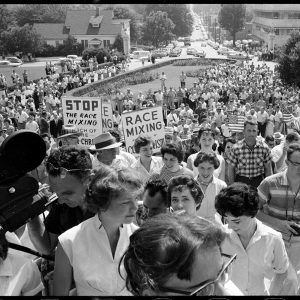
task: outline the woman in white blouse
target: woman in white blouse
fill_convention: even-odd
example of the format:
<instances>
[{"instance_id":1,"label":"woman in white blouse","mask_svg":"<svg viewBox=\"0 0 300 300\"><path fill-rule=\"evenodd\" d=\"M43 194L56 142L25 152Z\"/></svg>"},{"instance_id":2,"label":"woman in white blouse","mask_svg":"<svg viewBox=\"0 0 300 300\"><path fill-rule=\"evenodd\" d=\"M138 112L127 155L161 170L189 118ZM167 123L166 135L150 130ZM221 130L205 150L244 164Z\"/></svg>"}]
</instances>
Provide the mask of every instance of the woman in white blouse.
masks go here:
<instances>
[{"instance_id":1,"label":"woman in white blouse","mask_svg":"<svg viewBox=\"0 0 300 300\"><path fill-rule=\"evenodd\" d=\"M96 173L92 179L87 190L85 199L88 209L95 212L95 216L70 229L59 236L59 242L55 257L54 282L53 290L55 295L69 295L74 278L77 295L84 296L131 295L126 288L124 279L119 275L118 268L119 262L122 256L129 244L129 237L137 228L133 223L137 209L137 197L141 195L142 182L132 170L117 171L108 166L103 165ZM123 269L121 265L121 274Z\"/></svg>"},{"instance_id":2,"label":"woman in white blouse","mask_svg":"<svg viewBox=\"0 0 300 300\"><path fill-rule=\"evenodd\" d=\"M156 173L160 173L161 170L163 166L163 162L161 157L153 156L153 149L154 143L151 137L150 137L146 135L141 135L136 138L136 139L134 143L134 149L137 154L139 154L139 158L137 160L131 167L136 170L140 175L142 179L144 182L148 180L152 174Z\"/></svg>"},{"instance_id":3,"label":"woman in white blouse","mask_svg":"<svg viewBox=\"0 0 300 300\"><path fill-rule=\"evenodd\" d=\"M200 208L197 212L197 215L207 219L211 221L215 221L221 223L220 216L216 213L215 204L215 197L217 196L221 189L227 186L225 182L219 179L214 175L214 171L218 168L220 163L215 153L209 153L199 152L194 162L194 166L198 169L198 176L195 178L199 184L204 195L204 197Z\"/></svg>"},{"instance_id":4,"label":"woman in white blouse","mask_svg":"<svg viewBox=\"0 0 300 300\"><path fill-rule=\"evenodd\" d=\"M231 279L236 286L242 291L243 295L296 295L298 288L298 284L295 271L290 263L281 234L257 220L256 215L258 211L259 203L257 191L251 187L243 183L235 183L222 190L216 198L216 209L225 220L227 224L224 226L228 234L222 246L222 251L228 254L234 253L238 255L232 267Z\"/></svg>"}]
</instances>

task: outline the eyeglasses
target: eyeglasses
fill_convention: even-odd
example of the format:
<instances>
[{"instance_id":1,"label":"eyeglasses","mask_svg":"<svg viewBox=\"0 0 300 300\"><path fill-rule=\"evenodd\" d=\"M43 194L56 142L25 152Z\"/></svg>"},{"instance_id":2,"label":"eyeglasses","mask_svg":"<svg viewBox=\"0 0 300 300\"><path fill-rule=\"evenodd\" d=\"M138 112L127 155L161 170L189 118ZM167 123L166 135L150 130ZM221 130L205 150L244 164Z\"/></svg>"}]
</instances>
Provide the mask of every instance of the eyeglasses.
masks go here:
<instances>
[{"instance_id":1,"label":"eyeglasses","mask_svg":"<svg viewBox=\"0 0 300 300\"><path fill-rule=\"evenodd\" d=\"M195 290L191 292L164 287L159 287L159 291L166 292L178 294L190 296L200 296L213 295L215 291L215 284L218 282L222 282L224 285L229 279L229 268L238 255L236 254L232 255L224 254L226 253L221 253L222 258L223 257L230 258L228 262L224 264L216 279L212 280L208 280L201 283L198 286Z\"/></svg>"},{"instance_id":2,"label":"eyeglasses","mask_svg":"<svg viewBox=\"0 0 300 300\"><path fill-rule=\"evenodd\" d=\"M60 176L61 179L64 179L68 173L85 172L93 170L91 169L69 169L62 167L55 167L52 163L48 162L45 162L45 165L51 166L51 171L49 171L53 174L49 174L48 170L47 172L46 170L47 175L53 175Z\"/></svg>"},{"instance_id":3,"label":"eyeglasses","mask_svg":"<svg viewBox=\"0 0 300 300\"><path fill-rule=\"evenodd\" d=\"M294 162L288 159L289 162L294 166L299 167L300 166L300 162Z\"/></svg>"}]
</instances>

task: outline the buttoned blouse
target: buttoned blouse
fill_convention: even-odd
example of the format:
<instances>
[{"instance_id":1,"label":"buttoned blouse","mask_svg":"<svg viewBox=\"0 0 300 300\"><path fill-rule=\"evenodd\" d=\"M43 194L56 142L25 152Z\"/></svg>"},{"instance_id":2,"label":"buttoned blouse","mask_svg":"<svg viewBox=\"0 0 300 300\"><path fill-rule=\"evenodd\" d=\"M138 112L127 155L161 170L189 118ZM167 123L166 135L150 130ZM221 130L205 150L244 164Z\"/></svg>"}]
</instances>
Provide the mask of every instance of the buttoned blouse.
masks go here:
<instances>
[{"instance_id":1,"label":"buttoned blouse","mask_svg":"<svg viewBox=\"0 0 300 300\"><path fill-rule=\"evenodd\" d=\"M129 237L138 227L133 224L125 224L120 229L120 234L114 257L112 255L109 239L105 230L97 215L70 229L59 236L59 241L68 258L73 269L74 279L76 286L78 296L104 296L108 295L121 296L128 296L132 294L125 288L125 281L120 275L118 269L119 263L122 256L126 250L129 244ZM125 279L125 271L122 263L120 271Z\"/></svg>"}]
</instances>

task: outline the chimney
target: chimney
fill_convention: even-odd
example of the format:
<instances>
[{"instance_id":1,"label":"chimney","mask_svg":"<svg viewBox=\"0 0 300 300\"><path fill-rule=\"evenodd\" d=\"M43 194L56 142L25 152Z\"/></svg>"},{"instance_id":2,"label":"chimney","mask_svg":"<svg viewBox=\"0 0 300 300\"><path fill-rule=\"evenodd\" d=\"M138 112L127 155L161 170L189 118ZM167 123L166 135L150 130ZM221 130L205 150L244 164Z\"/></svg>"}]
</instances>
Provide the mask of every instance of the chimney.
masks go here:
<instances>
[{"instance_id":1,"label":"chimney","mask_svg":"<svg viewBox=\"0 0 300 300\"><path fill-rule=\"evenodd\" d=\"M98 17L100 15L101 7L99 6L97 7L96 8L96 13L95 17Z\"/></svg>"}]
</instances>

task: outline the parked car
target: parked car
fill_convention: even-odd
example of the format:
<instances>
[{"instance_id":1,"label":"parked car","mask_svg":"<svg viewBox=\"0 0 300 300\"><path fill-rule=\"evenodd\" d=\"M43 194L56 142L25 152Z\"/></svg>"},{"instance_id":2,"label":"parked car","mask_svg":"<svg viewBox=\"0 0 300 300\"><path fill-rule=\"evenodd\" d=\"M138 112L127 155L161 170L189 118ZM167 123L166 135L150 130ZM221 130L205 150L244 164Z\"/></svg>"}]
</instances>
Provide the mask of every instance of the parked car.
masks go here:
<instances>
[{"instance_id":1,"label":"parked car","mask_svg":"<svg viewBox=\"0 0 300 300\"><path fill-rule=\"evenodd\" d=\"M5 68L18 67L22 64L20 63L14 63L7 60L1 60L0 63L0 68Z\"/></svg>"},{"instance_id":2,"label":"parked car","mask_svg":"<svg viewBox=\"0 0 300 300\"><path fill-rule=\"evenodd\" d=\"M188 48L187 49L187 55L194 55L194 54L197 50L194 48L190 47Z\"/></svg>"},{"instance_id":3,"label":"parked car","mask_svg":"<svg viewBox=\"0 0 300 300\"><path fill-rule=\"evenodd\" d=\"M23 64L23 61L17 57L6 57L5 60L7 60L12 63L18 63Z\"/></svg>"},{"instance_id":4,"label":"parked car","mask_svg":"<svg viewBox=\"0 0 300 300\"><path fill-rule=\"evenodd\" d=\"M227 55L228 58L233 59L239 59L246 60L250 59L248 55L246 53L234 51L230 51Z\"/></svg>"},{"instance_id":5,"label":"parked car","mask_svg":"<svg viewBox=\"0 0 300 300\"><path fill-rule=\"evenodd\" d=\"M201 47L206 47L207 45L204 41L202 44L201 42Z\"/></svg>"},{"instance_id":6,"label":"parked car","mask_svg":"<svg viewBox=\"0 0 300 300\"><path fill-rule=\"evenodd\" d=\"M217 51L218 54L221 55L227 55L231 50L226 47L220 47Z\"/></svg>"},{"instance_id":7,"label":"parked car","mask_svg":"<svg viewBox=\"0 0 300 300\"><path fill-rule=\"evenodd\" d=\"M196 53L195 51L194 56L199 57L203 57L203 59L206 55L205 51L203 50L196 50Z\"/></svg>"},{"instance_id":8,"label":"parked car","mask_svg":"<svg viewBox=\"0 0 300 300\"><path fill-rule=\"evenodd\" d=\"M179 48L175 48L170 52L169 57L177 57L181 55L181 49Z\"/></svg>"},{"instance_id":9,"label":"parked car","mask_svg":"<svg viewBox=\"0 0 300 300\"><path fill-rule=\"evenodd\" d=\"M166 51L159 49L155 50L154 49L153 54L154 54L156 58L160 58L168 56L168 53Z\"/></svg>"}]
</instances>

